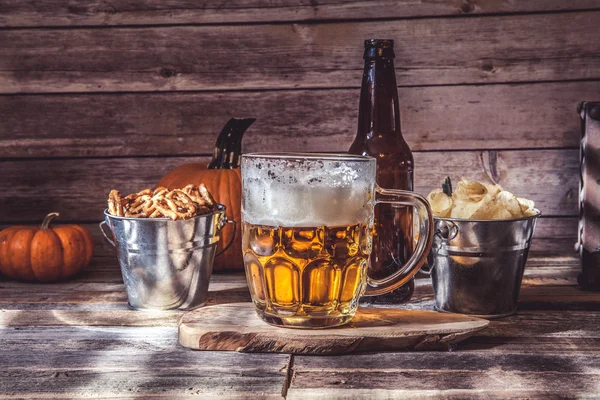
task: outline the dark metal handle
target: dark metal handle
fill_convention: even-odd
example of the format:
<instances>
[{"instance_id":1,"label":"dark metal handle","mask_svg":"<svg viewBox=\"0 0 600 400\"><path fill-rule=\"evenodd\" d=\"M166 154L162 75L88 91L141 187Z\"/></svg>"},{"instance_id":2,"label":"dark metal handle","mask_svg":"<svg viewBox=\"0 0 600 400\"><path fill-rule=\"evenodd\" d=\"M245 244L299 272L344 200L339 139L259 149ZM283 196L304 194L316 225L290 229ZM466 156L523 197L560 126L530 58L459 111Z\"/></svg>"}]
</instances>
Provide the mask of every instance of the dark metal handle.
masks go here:
<instances>
[{"instance_id":1,"label":"dark metal handle","mask_svg":"<svg viewBox=\"0 0 600 400\"><path fill-rule=\"evenodd\" d=\"M237 225L235 221L233 220L227 220L223 226L223 227L227 224L233 224L233 232L232 237L228 244L215 255L215 257L216 257L222 254L230 248L234 241L236 237L237 229Z\"/></svg>"},{"instance_id":2,"label":"dark metal handle","mask_svg":"<svg viewBox=\"0 0 600 400\"><path fill-rule=\"evenodd\" d=\"M107 241L114 247L116 247L116 246L115 242L111 239L109 237L106 233L104 227L107 224L105 223L107 222L103 221L99 223L99 226L100 230Z\"/></svg>"}]
</instances>

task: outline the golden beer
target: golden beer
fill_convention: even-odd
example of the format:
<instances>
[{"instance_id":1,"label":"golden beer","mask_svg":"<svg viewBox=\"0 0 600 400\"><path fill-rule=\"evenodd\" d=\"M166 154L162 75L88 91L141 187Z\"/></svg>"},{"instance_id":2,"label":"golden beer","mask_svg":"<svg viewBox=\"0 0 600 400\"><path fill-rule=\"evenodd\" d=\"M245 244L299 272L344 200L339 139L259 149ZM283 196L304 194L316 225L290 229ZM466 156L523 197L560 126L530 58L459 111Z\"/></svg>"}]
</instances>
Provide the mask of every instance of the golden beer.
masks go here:
<instances>
[{"instance_id":1,"label":"golden beer","mask_svg":"<svg viewBox=\"0 0 600 400\"><path fill-rule=\"evenodd\" d=\"M372 242L372 229L365 223L346 226L294 227L281 227L243 223L243 250L247 279L254 303L261 317L267 321L281 325L319 326L338 325L352 318L356 310L359 296L364 292L366 274Z\"/></svg>"},{"instance_id":2,"label":"golden beer","mask_svg":"<svg viewBox=\"0 0 600 400\"><path fill-rule=\"evenodd\" d=\"M420 268L430 248L433 231L433 220L427 201L420 196L409 192L382 189L376 186L376 160L371 157L340 154L273 153L243 154L241 164L242 186L242 248L248 285L257 314L264 321L276 326L300 328L321 328L337 326L349 322L355 314L360 296L377 295L391 291L406 283ZM381 279L373 279L367 276L368 264L373 245L374 207L376 203L390 204L396 207L414 207L417 216L419 237L414 254L402 268Z\"/></svg>"}]
</instances>

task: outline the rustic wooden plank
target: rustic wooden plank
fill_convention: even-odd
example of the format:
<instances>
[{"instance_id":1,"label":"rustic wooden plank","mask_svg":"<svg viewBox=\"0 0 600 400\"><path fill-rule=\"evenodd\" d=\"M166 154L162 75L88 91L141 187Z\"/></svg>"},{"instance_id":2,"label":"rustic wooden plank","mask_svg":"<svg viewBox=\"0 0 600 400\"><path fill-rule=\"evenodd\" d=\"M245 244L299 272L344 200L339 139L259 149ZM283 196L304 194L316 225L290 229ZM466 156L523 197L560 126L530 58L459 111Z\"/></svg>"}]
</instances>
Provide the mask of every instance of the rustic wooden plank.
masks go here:
<instances>
[{"instance_id":1,"label":"rustic wooden plank","mask_svg":"<svg viewBox=\"0 0 600 400\"><path fill-rule=\"evenodd\" d=\"M98 0L77 4L66 4L58 0L46 1L42 4L24 2L17 0L5 0L2 5L0 16L0 27L80 26L91 25L107 26L118 25L202 24L287 21L305 21L359 19L399 18L433 16L461 15L577 10L596 8L600 7L598 0L578 0L566 2L558 0L539 0L523 2L516 2L505 0L480 0L476 1L448 0L429 2L415 2L407 1L393 2L382 0L370 1L336 0L321 0L308 3L300 0L280 2L271 2L239 0L216 4L200 3L188 0L174 0L166 1L146 0L133 3L123 0L112 1L108 3Z\"/></svg>"},{"instance_id":2,"label":"rustic wooden plank","mask_svg":"<svg viewBox=\"0 0 600 400\"><path fill-rule=\"evenodd\" d=\"M379 391L368 393L392 397L401 395L410 397L431 395L438 396L446 395L470 398L484 393L491 396L532 397L543 397L552 394L568 395L589 394L596 393L600 388L597 381L600 371L596 353L564 354L516 354L505 352L498 354L468 352L459 350L451 353L383 353L359 356L321 357L294 356L294 378L288 392L288 398L299 398L318 391L325 396L329 394L340 397L364 394L366 389Z\"/></svg>"},{"instance_id":3,"label":"rustic wooden plank","mask_svg":"<svg viewBox=\"0 0 600 400\"><path fill-rule=\"evenodd\" d=\"M529 266L534 266L535 258L543 258L560 256L565 257L565 260L561 260L561 264L568 260L572 260L577 259L578 255L574 250L574 243L576 242L577 234L578 218L542 218L538 220L531 247L528 263Z\"/></svg>"},{"instance_id":4,"label":"rustic wooden plank","mask_svg":"<svg viewBox=\"0 0 600 400\"><path fill-rule=\"evenodd\" d=\"M103 212L108 194L111 189L118 189L124 193L131 193L155 185L162 176L169 170L184 163L203 161L208 161L208 157L177 157L179 158L101 159L58 160L0 161L0 168L6 176L15 176L2 182L3 189L8 191L0 200L0 205L4 214L0 220L6 221L17 220L41 220L48 210L60 211L61 216L57 223L73 220L104 220ZM27 207L31 207L30 211L26 212L22 202L27 203Z\"/></svg>"},{"instance_id":5,"label":"rustic wooden plank","mask_svg":"<svg viewBox=\"0 0 600 400\"><path fill-rule=\"evenodd\" d=\"M67 398L104 396L108 398L125 397L134 394L138 397L153 395L237 396L279 397L283 385L288 355L266 355L222 354L210 352L192 352L178 345L176 324L166 327L97 327L79 324L71 327L34 327L28 326L0 328L0 345L4 351L0 357L0 368L4 374L0 378L0 397L29 395Z\"/></svg>"},{"instance_id":6,"label":"rustic wooden plank","mask_svg":"<svg viewBox=\"0 0 600 400\"><path fill-rule=\"evenodd\" d=\"M405 387L403 389L418 390L413 379L418 373L431 377L435 372L439 375L464 376L471 379L481 379L495 373L498 379L514 379L520 376L531 378L537 373L547 380L553 376L557 379L572 377L579 380L596 379L598 374L597 354L544 354L540 355L508 354L495 358L464 352L449 353L405 353L406 357L399 357L400 353L368 355L349 357L295 357L294 376L290 393L298 387L316 388L328 381L327 387L334 387L334 379L337 375L339 389L362 388L389 388ZM221 360L213 356L204 360L192 351L170 354L170 351L150 352L135 348L118 355L118 350L91 350L87 355L62 349L61 353L51 353L46 362L32 360L32 368L9 367L3 374L11 376L38 378L55 373L69 377L76 381L80 374L91 374L98 379L118 373L130 374L134 377L141 372L124 361L124 356L130 355L134 365L148 365L148 375L155 376L156 371L161 370L160 376L174 376L181 372L185 377L188 370L197 370L193 373L200 379L217 376L220 372L228 380L233 375L266 379L265 373L239 368L239 360L225 358ZM454 387L449 380L440 380L439 390L455 388L476 389L462 386ZM215 366L211 369L209 364L203 367L190 368L195 358L199 364L216 359ZM9 386L12 390L19 390L19 379ZM426 378L422 389L434 389ZM62 380L69 390L74 382ZM273 360L258 360L251 361L273 364ZM177 365L175 355L181 355L181 365ZM314 378L320 374L323 378L310 382L308 378ZM483 389L485 382L478 382L477 389ZM107 385L108 389L119 387L116 383ZM237 365L227 365L223 361L238 362ZM43 368L53 360L56 365ZM369 383L360 384L360 377ZM58 389L56 385L49 383L50 388ZM525 389L519 385L511 390ZM281 366L280 360L275 360L275 365ZM565 390L573 390L574 386L567 386ZM101 365L93 365L94 361L100 361ZM94 385L87 390L98 389ZM248 369L247 360L242 360ZM92 364L89 368L81 365ZM344 379L353 375L354 379ZM15 365L23 364L16 360ZM113 347L105 341L108 348ZM26 350L25 355L32 354ZM97 347L90 343L91 348ZM282 375L274 374L276 378ZM394 379L399 379L392 385ZM263 383L267 385L273 381Z\"/></svg>"},{"instance_id":7,"label":"rustic wooden plank","mask_svg":"<svg viewBox=\"0 0 600 400\"><path fill-rule=\"evenodd\" d=\"M26 282L0 280L0 289L12 289L16 291L28 291L26 290L39 291L42 287L45 292L62 292L66 291L93 292L99 292L112 291L116 289L121 290L122 281L119 268L115 258L110 265L100 265L91 267L83 273L70 280L61 282L37 284ZM245 275L242 271L238 271L234 274L213 274L209 286L209 291L225 291L242 288L246 287Z\"/></svg>"},{"instance_id":8,"label":"rustic wooden plank","mask_svg":"<svg viewBox=\"0 0 600 400\"><path fill-rule=\"evenodd\" d=\"M571 365L568 354L533 354L505 353L504 357L494 358L490 357L486 358L477 353L462 351L454 352L418 352L396 353L395 352L359 355L341 355L337 357L309 356L298 355L294 357L294 374L303 374L310 371L326 373L331 372L337 373L351 372L373 374L384 372L392 374L407 370L413 372L432 370L443 372L459 371L482 372L487 370L500 369L509 372L586 372L592 374L600 374L600 365L597 361L597 354L580 354L578 365ZM360 363L353 362L360 359ZM368 383L363 387L369 387Z\"/></svg>"},{"instance_id":9,"label":"rustic wooden plank","mask_svg":"<svg viewBox=\"0 0 600 400\"><path fill-rule=\"evenodd\" d=\"M330 372L296 373L292 385L288 391L287 399L304 399L314 397L337 399L355 398L360 399L382 398L441 399L463 399L518 398L537 399L560 398L579 398L594 397L600 389L597 381L599 377L597 373L577 372L563 373L559 372L539 373L535 372L507 373L498 368L487 371L477 372L447 371L443 373L436 371L411 371L394 373L381 371L373 373Z\"/></svg>"},{"instance_id":10,"label":"rustic wooden plank","mask_svg":"<svg viewBox=\"0 0 600 400\"><path fill-rule=\"evenodd\" d=\"M217 395L205 395L202 397L207 399L216 398L226 400L244 400L250 397L282 399L281 395L273 394L273 395L262 393L257 394L248 392L232 393L226 393L228 394L220 393ZM141 395L145 398L164 399L174 400L187 399L197 399L199 394L204 394L198 390L196 392L192 391L188 392L171 393L167 396L155 393L152 394L148 393ZM95 394L91 397L95 399L110 400L116 399L123 400L138 400L140 396L130 394L135 391L127 389L127 392L107 392L106 390L101 393ZM80 393L69 393L67 398L63 393L35 393L35 399L62 399L66 398L73 399L90 399L90 392L82 392ZM0 399L23 399L23 394L7 395L0 394Z\"/></svg>"},{"instance_id":11,"label":"rustic wooden plank","mask_svg":"<svg viewBox=\"0 0 600 400\"><path fill-rule=\"evenodd\" d=\"M6 282L0 286L0 318L5 325L24 326L32 324L47 326L84 323L91 326L121 325L126 326L171 326L177 322L183 313L178 311L152 312L135 312L127 308L125 290L122 284L82 284L82 287L73 287L71 282L51 285ZM533 317L537 322L529 324L524 330L525 334L532 331L546 332L549 324L555 327L555 321L560 321L569 326L577 326L581 323L589 325L581 333L588 335L588 329L600 331L600 323L585 317L584 311L600 311L600 297L599 293L582 291L576 285L577 268L536 267L526 269L521 292L518 314L495 324L493 329L512 329L513 322L522 323ZM249 302L250 298L244 276L238 273L231 282L220 282L222 275L214 275L209 290L209 305ZM433 292L429 278L418 278L416 282L416 288L411 302L402 306L406 309L417 310L433 310ZM555 312L545 311L541 317L534 317L540 310L564 310ZM582 321L570 322L571 317ZM115 275L119 275L118 270L114 270Z\"/></svg>"},{"instance_id":12,"label":"rustic wooden plank","mask_svg":"<svg viewBox=\"0 0 600 400\"><path fill-rule=\"evenodd\" d=\"M362 42L365 37L388 37L397 40L397 76L400 85L425 85L589 79L600 79L600 31L596 29L600 11L518 15L479 18L421 19L392 21L313 24L238 25L230 26L183 26L98 29L21 29L0 31L0 93L207 90L228 90L273 88L358 87L362 73Z\"/></svg>"},{"instance_id":13,"label":"rustic wooden plank","mask_svg":"<svg viewBox=\"0 0 600 400\"><path fill-rule=\"evenodd\" d=\"M544 353L555 354L567 354L571 356L599 354L600 348L600 338L580 337L545 337L521 336L517 337L505 336L494 337L481 335L471 337L468 341L464 342L455 350L463 352L467 351L473 354L479 353L488 357L499 356L506 353L517 354L540 354Z\"/></svg>"},{"instance_id":14,"label":"rustic wooden plank","mask_svg":"<svg viewBox=\"0 0 600 400\"><path fill-rule=\"evenodd\" d=\"M561 286L559 281L549 284L544 285L538 284L531 286L523 285L520 292L517 315L500 320L512 324L513 319L529 323L528 318L541 311L548 320L540 320L540 330L545 330L547 322L554 327L557 320L561 320L561 315L581 312L578 317L587 322L586 313L600 311L600 294L593 292L583 291L573 282L568 285ZM402 308L413 310L429 310L434 308L434 294L429 282L425 286L416 290L410 302L403 305ZM531 327L527 326L524 332L530 332ZM395 307L395 305L381 305L381 307ZM508 329L513 329L512 325L508 325ZM543 310L557 310L552 312ZM564 323L571 324L570 320Z\"/></svg>"},{"instance_id":15,"label":"rustic wooden plank","mask_svg":"<svg viewBox=\"0 0 600 400\"><path fill-rule=\"evenodd\" d=\"M153 353L159 353L155 363L156 368L166 366L173 360L178 360L178 367L184 367L189 364L197 363L199 358L210 359L216 353L210 352L201 352L207 356L198 356L199 352L194 352L177 345L177 330L173 327L89 327L83 329L77 326L20 326L0 328L2 335L3 356L0 360L1 369L16 368L48 368L54 366L53 357L35 357L34 353L58 353L73 368L104 368L109 365L136 365L125 361L141 361ZM571 356L600 355L600 338L582 337L522 337L496 336L473 336L453 351L470 354L473 358L478 355L484 356L515 355L524 354L533 355L537 354ZM85 352L102 352L105 356L103 366L96 365L85 357ZM222 352L224 361L212 364L214 369L225 368L228 360L236 360L231 352ZM21 357L11 357L12 353Z\"/></svg>"},{"instance_id":16,"label":"rustic wooden plank","mask_svg":"<svg viewBox=\"0 0 600 400\"><path fill-rule=\"evenodd\" d=\"M139 361L153 353L160 353L154 365L158 367L166 366L172 360L177 360L180 367L195 363L201 358L211 358L214 352L201 352L207 357L197 356L198 352L194 352L177 345L177 330L173 327L89 327L83 329L79 326L13 326L0 328L2 335L3 357L0 358L1 369L16 368L47 368L53 365L53 357L35 357L34 353L60 353L63 360L69 359L69 366L73 368L102 368L81 355L86 352L103 352L106 358L104 365L131 365L136 363L127 364L126 360ZM533 355L539 354L571 356L588 355L600 355L600 337L532 337L488 336L480 335L473 337L457 346L453 351L474 355L493 356L526 354ZM235 360L231 352L222 352L224 360ZM213 363L215 370L220 367L218 363ZM12 354L21 356L12 358Z\"/></svg>"},{"instance_id":17,"label":"rustic wooden plank","mask_svg":"<svg viewBox=\"0 0 600 400\"><path fill-rule=\"evenodd\" d=\"M291 90L258 92L186 93L0 96L0 133L0 157L71 157L211 154L217 134L230 116L253 116L258 120L247 133L244 142L245 151L283 150L290 151L347 151L355 136L358 106L359 89L334 89L330 90ZM575 147L579 146L579 123L575 114L576 105L581 99L592 98L600 91L600 82L562 82L535 84L434 87L405 87L399 89L403 134L413 150L482 149L504 148Z\"/></svg>"},{"instance_id":18,"label":"rustic wooden plank","mask_svg":"<svg viewBox=\"0 0 600 400\"><path fill-rule=\"evenodd\" d=\"M197 350L209 350L269 353L287 353L309 355L334 355L359 352L428 350L447 349L475 334L489 324L488 320L457 314L448 314L429 311L412 311L394 309L362 308L357 311L350 324L331 330L302 330L296 329L288 330L268 325L259 318L252 303L228 304L202 308L184 315L179 324L179 340L182 345Z\"/></svg>"},{"instance_id":19,"label":"rustic wooden plank","mask_svg":"<svg viewBox=\"0 0 600 400\"><path fill-rule=\"evenodd\" d=\"M3 372L0 378L0 391L4 396L21 394L64 397L97 396L111 397L159 395L248 396L279 397L284 380L288 355L251 355L233 354L223 355L210 352L192 352L177 346L176 328L115 328L101 329L74 327L69 329L39 328L24 328L20 331L7 330L2 341L3 348L14 349L0 357ZM52 346L37 346L48 339ZM26 350L18 355L16 351L18 347Z\"/></svg>"},{"instance_id":20,"label":"rustic wooden plank","mask_svg":"<svg viewBox=\"0 0 600 400\"><path fill-rule=\"evenodd\" d=\"M51 284L40 284L0 280L0 324L26 326L31 324L44 326L85 324L91 326L121 325L142 326L175 326L184 312L180 311L132 311L127 305L127 299L119 268L114 265L109 274L103 275L103 279L96 277L89 279L87 272L70 281ZM238 272L235 276L213 274L209 287L207 305L246 302L251 300L244 275Z\"/></svg>"},{"instance_id":21,"label":"rustic wooden plank","mask_svg":"<svg viewBox=\"0 0 600 400\"><path fill-rule=\"evenodd\" d=\"M88 327L97 326L150 326L154 327L163 326L175 327L183 312L173 311L148 311L138 312L127 308L126 300L119 302L119 309L100 310L96 309L92 311L93 305L87 305L83 310L61 310L54 306L52 310L3 310L0 316L0 324L6 326L28 326L32 325L39 326L84 326ZM13 302L27 303L28 300L16 297Z\"/></svg>"},{"instance_id":22,"label":"rustic wooden plank","mask_svg":"<svg viewBox=\"0 0 600 400\"><path fill-rule=\"evenodd\" d=\"M198 370L211 370L215 372L226 370L233 372L251 369L260 369L265 362L278 363L277 370L285 366L288 357L284 355L268 355L258 354L254 356L234 353L202 352L191 351L178 345L177 327L87 327L82 330L81 326L63 327L50 327L30 326L28 327L8 327L0 328L2 335L1 343L5 352L0 360L0 369L17 369L21 368L40 369L60 368L59 363L64 368L103 370L118 368L124 370L138 370L152 358L152 369L167 368L181 369L193 367ZM17 359L4 356L17 353L20 349L22 356ZM49 357L35 357L45 352Z\"/></svg>"},{"instance_id":23,"label":"rustic wooden plank","mask_svg":"<svg viewBox=\"0 0 600 400\"><path fill-rule=\"evenodd\" d=\"M94 266L74 279L66 282L46 284L36 284L12 281L0 280L0 308L11 313L2 315L7 319L9 315L19 315L23 322L47 315L42 312L35 316L20 315L11 311L26 310L52 311L54 310L69 311L97 310L102 311L115 310L123 314L126 309L124 289L119 269L113 259L112 264ZM551 298L555 297L568 301L577 298L581 301L591 303L596 298L594 292L582 292L575 288L579 265L577 259L568 259L560 266L549 264L544 258L530 260L523 279L524 290L523 298L530 297L534 298L545 295ZM213 274L209 288L209 304L219 304L250 301L244 274L238 272L234 274ZM416 280L415 302L431 301L433 292L428 276ZM144 320L144 313L131 313L131 319L139 326L138 317ZM537 287L531 295L529 285ZM112 318L108 313L102 318ZM417 308L422 307L424 303L418 303ZM49 312L50 320L55 320ZM167 319L172 317L166 312ZM48 324L40 320L36 320L40 323ZM554 288L546 289L547 285Z\"/></svg>"},{"instance_id":24,"label":"rustic wooden plank","mask_svg":"<svg viewBox=\"0 0 600 400\"><path fill-rule=\"evenodd\" d=\"M160 177L177 165L207 159L200 157L145 158L29 160L0 161L0 168L3 172L3 195L0 199L0 222L5 223L13 221L40 221L49 210L61 212L61 221L84 221L102 220L108 192L115 188L124 193L131 193L156 184ZM428 152L415 154L415 190L423 194L440 185L445 175L449 175L456 179L462 175L481 180L491 179L520 196L532 199L545 216L577 216L577 200L579 157L578 150L560 150L516 151L503 151Z\"/></svg>"},{"instance_id":25,"label":"rustic wooden plank","mask_svg":"<svg viewBox=\"0 0 600 400\"><path fill-rule=\"evenodd\" d=\"M113 398L124 396L128 397L135 393L136 398L144 398L158 396L169 398L173 396L206 396L216 398L223 395L227 398L236 398L241 399L254 397L265 398L281 398L281 389L285 373L272 369L258 372L253 370L243 371L199 371L194 368L157 370L148 370L150 366L146 365L136 371L118 370L100 372L89 370L68 369L67 371L43 370L39 371L23 370L0 372L0 390L7 395L20 396L50 396L60 398L96 397Z\"/></svg>"},{"instance_id":26,"label":"rustic wooden plank","mask_svg":"<svg viewBox=\"0 0 600 400\"><path fill-rule=\"evenodd\" d=\"M34 283L5 280L0 280L0 290L6 291L0 297L0 301L5 300L4 306L9 303L13 296L37 294L48 297L67 292L86 292L94 295L99 293L106 292L122 291L123 287L119 268L113 259L112 264L94 266L80 275L71 280L63 282L38 284ZM535 290L547 290L542 287L551 286L563 286L563 290L570 290L568 286L576 286L576 277L580 270L578 259L567 259L562 261L561 265L554 265L548 262L543 258L529 260L524 272L523 285L541 287ZM242 271L227 274L212 274L208 292L216 293L221 292L242 292L247 290L246 277ZM416 281L415 297L429 296L433 293L428 275L422 275ZM581 292L573 288L572 293L577 294L585 293L593 295L593 292ZM54 308L57 304L47 300ZM555 289L548 289L552 292Z\"/></svg>"},{"instance_id":27,"label":"rustic wooden plank","mask_svg":"<svg viewBox=\"0 0 600 400\"><path fill-rule=\"evenodd\" d=\"M469 397L521 397L544 398L557 395L574 397L591 396L599 391L600 313L585 311L560 311L544 305L544 310L526 309L513 316L492 322L488 328L451 352L423 353L384 353L345 357L295 357L291 372L293 379L287 393L289 399L317 395L329 397ZM9 317L29 314L28 304L22 302L23 310L3 310L0 332L0 390L2 398L16 398L34 394L39 397L58 398L156 396L181 397L189 395L236 397L279 397L286 375L287 357L270 358L266 355L247 355L231 353L191 352L177 346L175 325L122 327L95 325L94 316L102 316L92 304L87 307L88 316L71 326L64 326L76 313L49 309L44 317L41 312L24 326L6 326ZM574 286L573 263L561 268L550 260L534 269L527 269L522 293L525 304L539 297L549 304L573 304L573 300L600 304L599 294L581 291ZM28 285L20 283L0 282L0 298L9 299L12 294L23 292L59 295L62 285ZM224 292L244 284L244 275L215 275L213 284ZM98 293L103 287L95 282L87 282L82 275L78 286L76 281L65 283L63 291ZM431 287L426 280L418 279L415 299L420 301L430 296ZM61 317L63 326L26 326L56 318ZM125 314L145 314L122 309L122 317L105 321L110 324L129 319ZM119 290L117 285L108 284L107 291Z\"/></svg>"}]
</instances>

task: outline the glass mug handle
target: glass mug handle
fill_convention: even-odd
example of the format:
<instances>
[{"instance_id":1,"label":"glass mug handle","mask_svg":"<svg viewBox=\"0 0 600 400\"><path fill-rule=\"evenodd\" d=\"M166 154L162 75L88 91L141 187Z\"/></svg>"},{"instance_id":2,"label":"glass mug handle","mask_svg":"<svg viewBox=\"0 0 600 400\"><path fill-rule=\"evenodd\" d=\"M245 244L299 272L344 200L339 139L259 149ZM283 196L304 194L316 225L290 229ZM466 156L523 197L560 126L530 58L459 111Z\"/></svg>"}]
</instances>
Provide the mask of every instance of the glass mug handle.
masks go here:
<instances>
[{"instance_id":1,"label":"glass mug handle","mask_svg":"<svg viewBox=\"0 0 600 400\"><path fill-rule=\"evenodd\" d=\"M392 291L403 285L418 272L419 268L424 264L431 247L433 239L433 217L431 209L427 201L421 196L415 193L406 191L398 190L384 189L377 186L375 204L388 204L400 206L410 206L414 208L418 217L419 234L417 244L415 250L406 264L392 274L382 279L374 279L367 277L367 287L364 295L369 296L378 295Z\"/></svg>"}]
</instances>

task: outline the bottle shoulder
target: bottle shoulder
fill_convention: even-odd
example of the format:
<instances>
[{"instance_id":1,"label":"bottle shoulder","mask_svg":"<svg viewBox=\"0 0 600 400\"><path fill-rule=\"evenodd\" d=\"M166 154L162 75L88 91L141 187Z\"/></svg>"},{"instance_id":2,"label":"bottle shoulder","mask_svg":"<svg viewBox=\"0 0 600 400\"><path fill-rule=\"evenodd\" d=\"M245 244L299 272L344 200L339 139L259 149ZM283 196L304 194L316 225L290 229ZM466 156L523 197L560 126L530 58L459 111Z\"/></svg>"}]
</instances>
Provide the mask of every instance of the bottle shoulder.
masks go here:
<instances>
[{"instance_id":1,"label":"bottle shoulder","mask_svg":"<svg viewBox=\"0 0 600 400\"><path fill-rule=\"evenodd\" d=\"M401 135L374 134L367 138L358 134L350 148L349 152L353 154L359 154L373 156L380 162L384 161L392 163L398 163L410 165L414 163L412 153L408 145Z\"/></svg>"}]
</instances>

